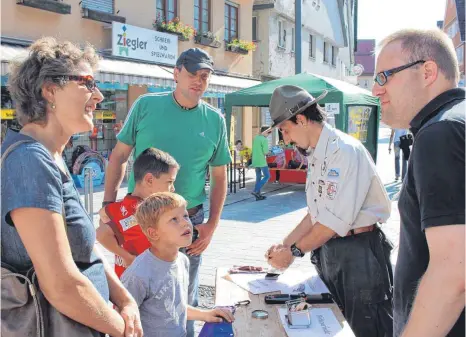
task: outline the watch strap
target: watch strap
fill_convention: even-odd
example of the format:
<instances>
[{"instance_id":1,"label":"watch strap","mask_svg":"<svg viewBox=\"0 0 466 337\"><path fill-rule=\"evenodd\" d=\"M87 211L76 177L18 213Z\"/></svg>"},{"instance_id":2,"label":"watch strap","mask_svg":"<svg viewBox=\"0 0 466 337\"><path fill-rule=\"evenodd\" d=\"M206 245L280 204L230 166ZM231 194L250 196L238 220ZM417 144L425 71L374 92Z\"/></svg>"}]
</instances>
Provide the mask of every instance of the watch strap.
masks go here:
<instances>
[{"instance_id":1,"label":"watch strap","mask_svg":"<svg viewBox=\"0 0 466 337\"><path fill-rule=\"evenodd\" d=\"M292 244L290 248L293 256L298 257L302 257L306 254L302 252L296 245L297 244Z\"/></svg>"}]
</instances>

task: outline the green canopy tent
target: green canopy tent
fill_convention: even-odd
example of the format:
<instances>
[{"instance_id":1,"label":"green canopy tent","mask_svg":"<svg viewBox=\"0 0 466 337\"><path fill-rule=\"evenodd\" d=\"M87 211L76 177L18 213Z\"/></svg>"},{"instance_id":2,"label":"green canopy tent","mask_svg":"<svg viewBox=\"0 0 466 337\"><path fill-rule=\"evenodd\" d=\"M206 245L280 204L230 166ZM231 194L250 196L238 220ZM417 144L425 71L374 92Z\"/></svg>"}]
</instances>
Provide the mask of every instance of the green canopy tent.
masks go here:
<instances>
[{"instance_id":1,"label":"green canopy tent","mask_svg":"<svg viewBox=\"0 0 466 337\"><path fill-rule=\"evenodd\" d=\"M231 93L225 95L225 106L228 137L230 132L231 115L233 106L241 106L268 107L274 89L282 85L295 85L303 88L315 97L319 96L322 91L327 90L328 94L319 104L325 107L330 116L334 116L335 127L342 131L350 134L362 141L375 161L377 156L377 148L379 121L379 100L368 91L343 81L307 73L303 73L296 75L262 83L255 86L244 89Z\"/></svg>"}]
</instances>

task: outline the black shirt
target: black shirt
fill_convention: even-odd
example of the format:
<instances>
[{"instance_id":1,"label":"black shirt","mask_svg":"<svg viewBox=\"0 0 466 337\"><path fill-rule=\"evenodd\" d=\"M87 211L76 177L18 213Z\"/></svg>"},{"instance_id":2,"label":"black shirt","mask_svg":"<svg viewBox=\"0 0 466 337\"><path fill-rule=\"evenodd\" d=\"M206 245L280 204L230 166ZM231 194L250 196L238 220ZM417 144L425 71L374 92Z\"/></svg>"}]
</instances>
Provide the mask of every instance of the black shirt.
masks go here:
<instances>
[{"instance_id":1,"label":"black shirt","mask_svg":"<svg viewBox=\"0 0 466 337\"><path fill-rule=\"evenodd\" d=\"M399 253L395 273L394 296L394 337L399 336L406 325L413 303L418 285L429 264L429 251L424 231L430 227L465 223L465 91L461 89L452 89L441 94L426 105L411 122L411 130L414 136L414 142L409 162L405 181L400 195L399 206L401 224ZM448 335L465 337L464 309L462 314ZM439 114L446 111L443 115Z\"/></svg>"}]
</instances>

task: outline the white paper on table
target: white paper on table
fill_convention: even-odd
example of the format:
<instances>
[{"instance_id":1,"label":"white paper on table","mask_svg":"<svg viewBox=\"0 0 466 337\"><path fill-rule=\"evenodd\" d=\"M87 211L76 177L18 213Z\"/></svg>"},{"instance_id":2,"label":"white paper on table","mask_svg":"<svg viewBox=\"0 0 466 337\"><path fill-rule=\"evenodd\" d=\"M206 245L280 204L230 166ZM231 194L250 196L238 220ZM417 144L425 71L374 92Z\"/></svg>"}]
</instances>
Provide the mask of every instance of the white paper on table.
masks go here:
<instances>
[{"instance_id":1,"label":"white paper on table","mask_svg":"<svg viewBox=\"0 0 466 337\"><path fill-rule=\"evenodd\" d=\"M310 337L308 336L317 337L355 337L346 321L344 324L343 329L330 308L316 308L310 309L311 313L311 327L306 329L290 329L288 326L286 316L287 312L287 308L278 308L279 315L283 326L288 337Z\"/></svg>"},{"instance_id":2,"label":"white paper on table","mask_svg":"<svg viewBox=\"0 0 466 337\"><path fill-rule=\"evenodd\" d=\"M277 280L269 280L265 279L265 274L231 274L230 276L231 280L239 286L255 295L260 294L279 291L285 294L293 294L305 292L307 294L313 294L328 293L329 291L318 275L316 271L304 273L298 270L288 270L279 276Z\"/></svg>"}]
</instances>

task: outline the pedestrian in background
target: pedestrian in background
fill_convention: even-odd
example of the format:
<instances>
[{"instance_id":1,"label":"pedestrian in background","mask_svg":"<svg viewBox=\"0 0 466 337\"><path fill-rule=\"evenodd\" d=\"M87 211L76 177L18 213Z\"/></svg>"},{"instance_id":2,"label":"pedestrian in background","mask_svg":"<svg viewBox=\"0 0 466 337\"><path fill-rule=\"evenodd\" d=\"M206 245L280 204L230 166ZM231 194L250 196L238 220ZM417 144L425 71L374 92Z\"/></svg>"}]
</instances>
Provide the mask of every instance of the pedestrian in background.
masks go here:
<instances>
[{"instance_id":1,"label":"pedestrian in background","mask_svg":"<svg viewBox=\"0 0 466 337\"><path fill-rule=\"evenodd\" d=\"M255 136L253 140L252 157L252 165L255 169L256 177L256 182L252 194L255 196L257 201L266 199L266 197L261 194L261 190L270 178L270 173L266 158L267 153L269 152L268 147L268 141L266 137L271 133L261 134L270 128L267 126L262 126L259 134Z\"/></svg>"},{"instance_id":2,"label":"pedestrian in background","mask_svg":"<svg viewBox=\"0 0 466 337\"><path fill-rule=\"evenodd\" d=\"M395 181L398 181L400 178L400 159L401 161L402 165L401 176L402 181L405 176L407 168L407 161L405 158L404 153L401 153L400 141L400 137L407 135L408 131L407 129L392 129L389 142L389 155L392 149L391 146L393 142L394 151L395 159L394 157L395 163Z\"/></svg>"}]
</instances>

